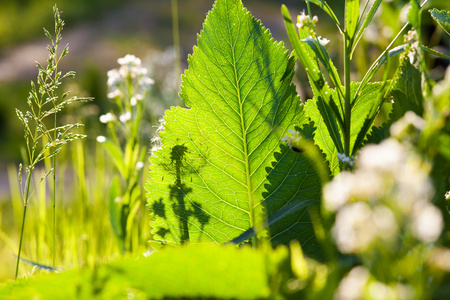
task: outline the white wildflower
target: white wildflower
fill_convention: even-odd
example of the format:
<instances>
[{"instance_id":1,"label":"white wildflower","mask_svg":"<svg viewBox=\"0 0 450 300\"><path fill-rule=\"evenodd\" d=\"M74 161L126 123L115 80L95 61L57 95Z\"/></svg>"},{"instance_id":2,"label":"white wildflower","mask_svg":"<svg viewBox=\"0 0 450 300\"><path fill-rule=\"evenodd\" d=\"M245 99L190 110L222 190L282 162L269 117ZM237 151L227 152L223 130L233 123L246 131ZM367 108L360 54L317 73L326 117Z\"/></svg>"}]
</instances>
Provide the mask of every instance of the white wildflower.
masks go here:
<instances>
[{"instance_id":1,"label":"white wildflower","mask_svg":"<svg viewBox=\"0 0 450 300\"><path fill-rule=\"evenodd\" d=\"M398 227L395 218L394 214L391 209L386 206L382 205L376 207L373 211L372 216L372 220L377 230L377 233L380 238L387 240L394 237L398 231Z\"/></svg>"},{"instance_id":2,"label":"white wildflower","mask_svg":"<svg viewBox=\"0 0 450 300\"><path fill-rule=\"evenodd\" d=\"M354 164L354 160L353 156L351 157L346 156L344 153L337 153L337 156L340 162L345 163L351 166L355 165Z\"/></svg>"},{"instance_id":3,"label":"white wildflower","mask_svg":"<svg viewBox=\"0 0 450 300\"><path fill-rule=\"evenodd\" d=\"M417 31L413 30L409 30L407 34L407 35L404 36L404 42L410 44L416 43L418 40L418 35Z\"/></svg>"},{"instance_id":4,"label":"white wildflower","mask_svg":"<svg viewBox=\"0 0 450 300\"><path fill-rule=\"evenodd\" d=\"M302 137L300 132L289 129L288 132L281 140L282 141L286 142L286 143L289 147L301 148L301 141Z\"/></svg>"},{"instance_id":5,"label":"white wildflower","mask_svg":"<svg viewBox=\"0 0 450 300\"><path fill-rule=\"evenodd\" d=\"M318 39L319 43L323 46L325 46L331 41L325 38L320 37L322 36L318 36Z\"/></svg>"},{"instance_id":6,"label":"white wildflower","mask_svg":"<svg viewBox=\"0 0 450 300\"><path fill-rule=\"evenodd\" d=\"M105 124L107 123L115 120L115 116L111 113L106 113L108 114L101 115L99 119L100 119L100 122Z\"/></svg>"},{"instance_id":7,"label":"white wildflower","mask_svg":"<svg viewBox=\"0 0 450 300\"><path fill-rule=\"evenodd\" d=\"M107 78L108 76L107 83L108 87L110 87L110 88L119 84L122 79L121 80L121 76L118 70L116 69L112 69L107 72Z\"/></svg>"},{"instance_id":8,"label":"white wildflower","mask_svg":"<svg viewBox=\"0 0 450 300\"><path fill-rule=\"evenodd\" d=\"M448 200L450 199L450 191L447 191L445 194L445 199Z\"/></svg>"},{"instance_id":9,"label":"white wildflower","mask_svg":"<svg viewBox=\"0 0 450 300\"><path fill-rule=\"evenodd\" d=\"M425 120L417 115L412 111L408 111L402 118L393 124L390 128L390 132L392 136L400 139L404 139L406 137L414 135L418 136L423 129L424 129L426 124Z\"/></svg>"},{"instance_id":10,"label":"white wildflower","mask_svg":"<svg viewBox=\"0 0 450 300\"><path fill-rule=\"evenodd\" d=\"M96 140L98 141L96 142L102 143L106 141L107 140L105 136L97 136Z\"/></svg>"},{"instance_id":11,"label":"white wildflower","mask_svg":"<svg viewBox=\"0 0 450 300\"><path fill-rule=\"evenodd\" d=\"M402 166L405 161L406 153L406 149L397 141L393 139L388 139L377 145L367 145L362 149L358 159L357 164L360 169L369 169L374 171L385 172L389 173L398 168Z\"/></svg>"},{"instance_id":12,"label":"white wildflower","mask_svg":"<svg viewBox=\"0 0 450 300\"><path fill-rule=\"evenodd\" d=\"M376 229L371 222L372 212L368 204L361 202L355 202L343 207L338 211L333 229L333 233L338 247L343 253L359 253L366 250L375 238L377 234Z\"/></svg>"},{"instance_id":13,"label":"white wildflower","mask_svg":"<svg viewBox=\"0 0 450 300\"><path fill-rule=\"evenodd\" d=\"M123 94L119 88L115 87L114 87L112 88L111 88L109 93L107 95L108 98L113 99L111 98L121 97Z\"/></svg>"},{"instance_id":14,"label":"white wildflower","mask_svg":"<svg viewBox=\"0 0 450 300\"><path fill-rule=\"evenodd\" d=\"M297 20L297 24L295 25L299 28L303 28L305 25L308 20L309 22L309 17L307 14L306 16L304 12L301 13L303 14L298 15Z\"/></svg>"},{"instance_id":15,"label":"white wildflower","mask_svg":"<svg viewBox=\"0 0 450 300\"><path fill-rule=\"evenodd\" d=\"M447 272L450 272L450 249L444 248L438 248L432 250L429 256L430 264L431 262L432 266L436 267Z\"/></svg>"},{"instance_id":16,"label":"white wildflower","mask_svg":"<svg viewBox=\"0 0 450 300\"><path fill-rule=\"evenodd\" d=\"M129 111L119 116L119 120L123 123L125 123L131 119L131 111L130 113Z\"/></svg>"},{"instance_id":17,"label":"white wildflower","mask_svg":"<svg viewBox=\"0 0 450 300\"><path fill-rule=\"evenodd\" d=\"M352 269L341 281L335 295L334 299L339 300L358 300L363 298L363 293L364 287L367 283L369 279L370 275L368 270L361 266L357 266Z\"/></svg>"},{"instance_id":18,"label":"white wildflower","mask_svg":"<svg viewBox=\"0 0 450 300\"><path fill-rule=\"evenodd\" d=\"M368 286L368 291L371 297L371 299L399 299L395 290L391 287L385 284L378 281L373 281L375 282L371 282Z\"/></svg>"},{"instance_id":19,"label":"white wildflower","mask_svg":"<svg viewBox=\"0 0 450 300\"><path fill-rule=\"evenodd\" d=\"M136 163L136 169L139 170L143 168L144 166L144 162L140 161Z\"/></svg>"},{"instance_id":20,"label":"white wildflower","mask_svg":"<svg viewBox=\"0 0 450 300\"><path fill-rule=\"evenodd\" d=\"M374 243L377 239L381 239L387 241L394 237L398 230L394 214L388 207L382 205L376 207L372 210L369 205L363 202L355 202L341 208L336 215L336 221L333 229L333 233L335 237L338 248L344 253L359 253L364 251Z\"/></svg>"},{"instance_id":21,"label":"white wildflower","mask_svg":"<svg viewBox=\"0 0 450 300\"><path fill-rule=\"evenodd\" d=\"M121 58L120 57L117 61L120 65L124 65L133 66L141 65L141 60L134 55L127 54L125 57Z\"/></svg>"},{"instance_id":22,"label":"white wildflower","mask_svg":"<svg viewBox=\"0 0 450 300\"><path fill-rule=\"evenodd\" d=\"M356 199L374 202L384 196L386 188L385 178L371 171L372 170L358 169L353 175L353 182L351 190L352 197Z\"/></svg>"},{"instance_id":23,"label":"white wildflower","mask_svg":"<svg viewBox=\"0 0 450 300\"><path fill-rule=\"evenodd\" d=\"M130 101L130 105L134 107L135 105L136 107L137 102L137 98L133 96L134 97L131 97Z\"/></svg>"},{"instance_id":24,"label":"white wildflower","mask_svg":"<svg viewBox=\"0 0 450 300\"><path fill-rule=\"evenodd\" d=\"M313 16L312 18L308 15L306 15L303 11L297 18L297 23L296 25L297 27L303 29L301 28L307 27L312 28L318 21L319 20L317 16Z\"/></svg>"},{"instance_id":25,"label":"white wildflower","mask_svg":"<svg viewBox=\"0 0 450 300\"><path fill-rule=\"evenodd\" d=\"M151 88L151 84L152 85L156 82L153 79L147 76L142 76L139 81L139 85L141 85L145 86L149 88Z\"/></svg>"},{"instance_id":26,"label":"white wildflower","mask_svg":"<svg viewBox=\"0 0 450 300\"><path fill-rule=\"evenodd\" d=\"M333 212L337 210L348 202L350 201L352 190L354 186L353 181L354 177L352 173L348 172L342 172L330 182L325 185L323 191L324 207L328 210Z\"/></svg>"},{"instance_id":27,"label":"white wildflower","mask_svg":"<svg viewBox=\"0 0 450 300\"><path fill-rule=\"evenodd\" d=\"M415 206L413 213L413 217L412 230L415 236L420 240L424 242L430 243L435 242L441 233L443 226L443 218L441 213L439 209L433 205L429 203L422 203Z\"/></svg>"}]
</instances>

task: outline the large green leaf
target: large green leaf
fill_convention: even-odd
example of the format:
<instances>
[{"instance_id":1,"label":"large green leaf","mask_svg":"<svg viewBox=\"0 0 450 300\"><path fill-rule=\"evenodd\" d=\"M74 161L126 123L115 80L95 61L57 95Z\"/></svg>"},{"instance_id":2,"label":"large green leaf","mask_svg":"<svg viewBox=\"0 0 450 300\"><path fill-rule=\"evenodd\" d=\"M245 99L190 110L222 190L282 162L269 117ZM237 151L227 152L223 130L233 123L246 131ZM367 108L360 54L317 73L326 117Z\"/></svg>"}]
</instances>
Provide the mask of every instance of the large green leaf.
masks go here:
<instances>
[{"instance_id":1,"label":"large green leaf","mask_svg":"<svg viewBox=\"0 0 450 300\"><path fill-rule=\"evenodd\" d=\"M156 299L268 299L281 280L285 280L285 272L290 272L288 251L286 247L263 251L245 247L238 249L232 246L197 245L184 247L166 248L159 252L155 252L148 257L128 258L107 264L101 264L92 269L75 270L59 273L44 274L0 285L0 299L6 299Z\"/></svg>"},{"instance_id":2,"label":"large green leaf","mask_svg":"<svg viewBox=\"0 0 450 300\"><path fill-rule=\"evenodd\" d=\"M262 225L265 218L291 202L306 199L320 199L320 183L316 172L302 155L280 145L280 139L288 129L309 122L302 111L299 99L291 82L294 71L287 52L281 43L274 42L269 31L262 27L261 23L250 15L239 0L217 0L206 19L196 47L188 60L189 68L183 77L181 97L189 108L176 107L166 112L164 132L160 133L163 147L150 158L151 167L150 177L146 185L148 204L153 220L151 225L155 239L167 244L196 243L226 243L254 226ZM287 243L290 238L311 239L311 231L304 238L305 226L312 228L306 210L300 210L288 226L290 235L272 230L270 235L277 238L277 242ZM285 164L284 157L291 159L293 164Z\"/></svg>"},{"instance_id":3,"label":"large green leaf","mask_svg":"<svg viewBox=\"0 0 450 300\"><path fill-rule=\"evenodd\" d=\"M360 132L365 125L365 122L369 115L379 104L379 93L383 83L369 83L361 90L360 95L352 106L351 115L350 153L354 153L354 146ZM316 143L326 156L331 172L335 175L339 173L339 162L337 156L338 151L334 145L329 132L323 121L321 116L324 109L323 103L315 98L306 102L306 112L316 128L314 134L314 139ZM351 85L351 97L353 97L358 89L360 83L352 82ZM332 90L333 97L337 97L335 90Z\"/></svg>"}]
</instances>

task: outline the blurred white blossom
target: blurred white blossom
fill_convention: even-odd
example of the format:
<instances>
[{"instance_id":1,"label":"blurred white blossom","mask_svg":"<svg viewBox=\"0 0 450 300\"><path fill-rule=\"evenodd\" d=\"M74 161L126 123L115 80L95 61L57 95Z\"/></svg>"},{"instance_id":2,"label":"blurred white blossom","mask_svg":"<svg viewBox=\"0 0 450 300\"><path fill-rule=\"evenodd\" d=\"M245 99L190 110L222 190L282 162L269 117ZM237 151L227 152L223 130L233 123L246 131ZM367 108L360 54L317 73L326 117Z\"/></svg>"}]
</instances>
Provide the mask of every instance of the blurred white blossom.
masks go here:
<instances>
[{"instance_id":1,"label":"blurred white blossom","mask_svg":"<svg viewBox=\"0 0 450 300\"><path fill-rule=\"evenodd\" d=\"M436 241L440 234L444 226L443 219L442 215L439 209L433 205L429 203L417 203L414 208L413 215L412 230L415 236L420 240L424 242L431 243Z\"/></svg>"},{"instance_id":2,"label":"blurred white blossom","mask_svg":"<svg viewBox=\"0 0 450 300\"><path fill-rule=\"evenodd\" d=\"M405 162L405 150L401 144L397 141L393 139L388 139L377 145L368 145L363 148L359 156L357 163L358 169L366 169L374 171L372 172L390 173L398 167L399 169Z\"/></svg>"},{"instance_id":3,"label":"blurred white blossom","mask_svg":"<svg viewBox=\"0 0 450 300\"><path fill-rule=\"evenodd\" d=\"M125 123L131 119L131 112L127 111L129 112L126 112L122 114L119 116L119 120L123 123Z\"/></svg>"},{"instance_id":4,"label":"blurred white blossom","mask_svg":"<svg viewBox=\"0 0 450 300\"><path fill-rule=\"evenodd\" d=\"M138 170L143 168L144 166L144 162L140 161L136 163L136 169L138 169Z\"/></svg>"},{"instance_id":5,"label":"blurred white blossom","mask_svg":"<svg viewBox=\"0 0 450 300\"><path fill-rule=\"evenodd\" d=\"M353 186L352 182L353 176L350 172L341 172L338 176L324 187L323 191L324 205L327 210L331 211L335 211L341 207L345 204L350 200Z\"/></svg>"},{"instance_id":6,"label":"blurred white blossom","mask_svg":"<svg viewBox=\"0 0 450 300\"><path fill-rule=\"evenodd\" d=\"M354 172L342 172L323 188L323 201L325 210L336 212L335 224L332 230L337 245L342 253L361 253L382 243L391 243L400 231L413 235L420 242L431 243L435 242L441 234L443 227L443 218L440 210L430 202L433 193L433 189L428 173L430 169L429 165L423 162L418 155L409 148L409 144L403 144L394 138L390 138L377 145L368 145L362 149L355 164L356 168ZM344 162L349 162L350 158L338 153L339 159ZM402 122L408 122L415 119L415 115L409 115ZM417 125L419 130L422 126L419 121Z\"/></svg>"},{"instance_id":7,"label":"blurred white blossom","mask_svg":"<svg viewBox=\"0 0 450 300\"><path fill-rule=\"evenodd\" d=\"M105 136L97 136L96 140L98 141L96 142L102 143L106 141L107 140Z\"/></svg>"},{"instance_id":8,"label":"blurred white blossom","mask_svg":"<svg viewBox=\"0 0 450 300\"><path fill-rule=\"evenodd\" d=\"M392 136L400 139L404 136L408 134L414 133L414 131L422 131L425 127L425 120L417 115L412 111L407 111L402 118L393 124L390 128L390 132Z\"/></svg>"},{"instance_id":9,"label":"blurred white blossom","mask_svg":"<svg viewBox=\"0 0 450 300\"><path fill-rule=\"evenodd\" d=\"M113 114L109 113L108 113L104 115L99 116L101 117L99 118L101 123L107 123L115 120L115 116Z\"/></svg>"},{"instance_id":10,"label":"blurred white blossom","mask_svg":"<svg viewBox=\"0 0 450 300\"><path fill-rule=\"evenodd\" d=\"M364 251L379 239L388 240L397 233L397 227L394 215L390 209L385 206L378 206L373 209L365 202L355 202L345 206L338 212L333 230L333 234L335 237L338 248L344 253L359 253Z\"/></svg>"},{"instance_id":11,"label":"blurred white blossom","mask_svg":"<svg viewBox=\"0 0 450 300\"><path fill-rule=\"evenodd\" d=\"M363 290L369 279L370 275L369 271L365 268L361 266L357 266L352 269L341 281L337 290L336 291L334 299L337 300L356 300L363 299Z\"/></svg>"}]
</instances>

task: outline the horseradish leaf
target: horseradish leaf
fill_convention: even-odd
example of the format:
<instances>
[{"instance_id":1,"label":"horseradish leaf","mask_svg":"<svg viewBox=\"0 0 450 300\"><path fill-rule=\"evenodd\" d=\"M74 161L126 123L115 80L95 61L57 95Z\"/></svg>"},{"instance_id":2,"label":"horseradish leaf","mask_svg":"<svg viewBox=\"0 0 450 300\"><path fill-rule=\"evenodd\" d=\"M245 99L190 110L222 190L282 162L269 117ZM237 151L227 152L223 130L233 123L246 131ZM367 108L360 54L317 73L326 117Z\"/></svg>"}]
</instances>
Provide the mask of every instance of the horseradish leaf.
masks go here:
<instances>
[{"instance_id":1,"label":"horseradish leaf","mask_svg":"<svg viewBox=\"0 0 450 300\"><path fill-rule=\"evenodd\" d=\"M288 128L302 127L303 122L309 122L305 116L294 86L291 82L294 72L288 53L282 43L274 42L269 31L243 7L240 0L217 0L205 21L192 55L188 59L189 67L182 79L181 97L189 108L174 107L165 114L164 131L160 133L162 148L154 152L151 158L150 175L146 185L148 206L153 219L151 225L154 239L166 244L199 243L226 243L252 227L262 225L266 218L292 202L320 198L320 183L316 172L302 154L289 149L280 142ZM286 243L293 238L298 238L302 241L313 241L312 229L306 209L295 211L295 216L284 223L285 228L271 230L269 240L275 243Z\"/></svg>"}]
</instances>

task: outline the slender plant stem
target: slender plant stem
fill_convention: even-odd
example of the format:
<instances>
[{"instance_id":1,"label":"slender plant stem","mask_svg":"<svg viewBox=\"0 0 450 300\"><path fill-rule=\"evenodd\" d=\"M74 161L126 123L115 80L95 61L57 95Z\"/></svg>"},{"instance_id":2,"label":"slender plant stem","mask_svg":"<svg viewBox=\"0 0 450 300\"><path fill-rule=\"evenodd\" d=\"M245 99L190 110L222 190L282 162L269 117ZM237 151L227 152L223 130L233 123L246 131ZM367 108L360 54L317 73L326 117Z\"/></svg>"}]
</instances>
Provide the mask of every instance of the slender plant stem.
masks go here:
<instances>
[{"instance_id":1,"label":"slender plant stem","mask_svg":"<svg viewBox=\"0 0 450 300\"><path fill-rule=\"evenodd\" d=\"M55 271L56 257L56 156L55 154L52 158L53 180L53 265L52 263L53 272ZM54 119L54 128L56 128L56 114L55 112ZM56 130L54 130L54 141L56 141ZM56 108L55 106L55 110L56 112Z\"/></svg>"},{"instance_id":2,"label":"slender plant stem","mask_svg":"<svg viewBox=\"0 0 450 300\"><path fill-rule=\"evenodd\" d=\"M345 33L344 38L344 77L345 97L345 101L344 130L344 150L346 156L350 156L350 142L351 120L351 91L350 84L351 80L350 75L350 70L351 42L348 37L347 33Z\"/></svg>"},{"instance_id":3,"label":"slender plant stem","mask_svg":"<svg viewBox=\"0 0 450 300\"><path fill-rule=\"evenodd\" d=\"M177 0L171 0L172 16L173 38L175 56L174 67L174 69L176 81L175 83L177 88L180 84L181 69L180 54L180 43L179 32L178 13Z\"/></svg>"},{"instance_id":4,"label":"slender plant stem","mask_svg":"<svg viewBox=\"0 0 450 300\"><path fill-rule=\"evenodd\" d=\"M30 169L29 172L27 176L26 187L25 199L24 204L23 214L21 230L19 245L18 253L17 256L16 269L15 276L15 280L17 280L18 276L19 268L21 253L22 248L24 231L26 215L28 201L30 189L31 187L31 175L32 173Z\"/></svg>"}]
</instances>

